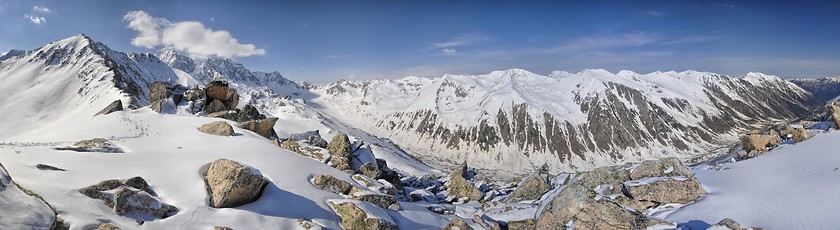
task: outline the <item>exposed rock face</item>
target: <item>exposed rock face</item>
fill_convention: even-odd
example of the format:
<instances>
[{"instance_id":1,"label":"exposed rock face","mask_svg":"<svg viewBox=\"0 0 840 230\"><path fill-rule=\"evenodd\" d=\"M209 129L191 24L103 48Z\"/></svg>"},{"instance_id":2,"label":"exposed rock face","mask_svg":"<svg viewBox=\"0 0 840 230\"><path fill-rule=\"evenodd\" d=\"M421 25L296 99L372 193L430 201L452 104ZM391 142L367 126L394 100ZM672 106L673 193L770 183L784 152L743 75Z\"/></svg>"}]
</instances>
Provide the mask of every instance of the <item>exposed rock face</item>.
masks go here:
<instances>
[{"instance_id":1,"label":"exposed rock face","mask_svg":"<svg viewBox=\"0 0 840 230\"><path fill-rule=\"evenodd\" d=\"M222 121L215 121L217 122L213 122L206 124L205 124L198 128L199 131L209 134L221 136L231 136L234 132L234 131L231 125L226 122Z\"/></svg>"},{"instance_id":2,"label":"exposed rock face","mask_svg":"<svg viewBox=\"0 0 840 230\"><path fill-rule=\"evenodd\" d=\"M453 219L450 223L443 227L441 230L472 230L473 228L464 221L465 220L459 219ZM516 229L514 228L509 228L512 229Z\"/></svg>"},{"instance_id":3,"label":"exposed rock face","mask_svg":"<svg viewBox=\"0 0 840 230\"><path fill-rule=\"evenodd\" d=\"M330 207L340 216L341 220L340 224L345 229L372 230L394 230L398 229L396 225L385 212L378 207L362 202L355 202L344 200L333 200L329 202ZM367 212L376 212L374 213L369 213Z\"/></svg>"},{"instance_id":4,"label":"exposed rock face","mask_svg":"<svg viewBox=\"0 0 840 230\"><path fill-rule=\"evenodd\" d=\"M330 165L340 170L348 170L352 171L350 167L350 162L352 155L352 147L348 137L344 133L338 132L328 144L327 148L332 156L332 158L330 161Z\"/></svg>"},{"instance_id":5,"label":"exposed rock face","mask_svg":"<svg viewBox=\"0 0 840 230\"><path fill-rule=\"evenodd\" d=\"M650 201L658 203L687 203L692 201L701 195L705 193L697 179L684 177L673 177L651 182L638 182L634 183L635 181L625 183L625 187L630 196L637 200Z\"/></svg>"},{"instance_id":6,"label":"exposed rock face","mask_svg":"<svg viewBox=\"0 0 840 230\"><path fill-rule=\"evenodd\" d=\"M169 97L172 93L169 91L165 82L156 81L150 85L148 94L149 100L150 101L152 102L165 99Z\"/></svg>"},{"instance_id":7,"label":"exposed rock face","mask_svg":"<svg viewBox=\"0 0 840 230\"><path fill-rule=\"evenodd\" d=\"M104 108L96 114L94 115L104 115L109 114L113 112L119 111L123 111L124 109L121 100L117 99L119 100L116 100Z\"/></svg>"},{"instance_id":8,"label":"exposed rock face","mask_svg":"<svg viewBox=\"0 0 840 230\"><path fill-rule=\"evenodd\" d=\"M339 194L349 194L352 187L350 183L343 180L338 179L330 175L327 174L318 175L312 178L312 182L315 186L323 190L328 191Z\"/></svg>"},{"instance_id":9,"label":"exposed rock face","mask_svg":"<svg viewBox=\"0 0 840 230\"><path fill-rule=\"evenodd\" d=\"M684 165L676 158L663 158L659 160L654 160L644 161L630 173L630 178L635 180L652 177L677 176L693 177L693 175L688 168Z\"/></svg>"},{"instance_id":10,"label":"exposed rock face","mask_svg":"<svg viewBox=\"0 0 840 230\"><path fill-rule=\"evenodd\" d=\"M551 185L549 184L548 177L543 175L544 172L546 172L544 167L541 168L528 177L525 181L521 183L517 189L512 193L510 194L508 199L512 202L516 202L524 200L536 200L540 199L542 195L551 189Z\"/></svg>"},{"instance_id":11,"label":"exposed rock face","mask_svg":"<svg viewBox=\"0 0 840 230\"><path fill-rule=\"evenodd\" d=\"M840 104L836 103L838 102L834 102L830 105L831 107L831 117L835 124L835 128L836 126L839 130L840 128Z\"/></svg>"},{"instance_id":12,"label":"exposed rock face","mask_svg":"<svg viewBox=\"0 0 840 230\"><path fill-rule=\"evenodd\" d=\"M742 137L742 143L745 150L750 151L756 150L763 151L767 145L773 145L777 144L781 139L777 136L767 135L763 135L756 132L749 132L746 136Z\"/></svg>"},{"instance_id":13,"label":"exposed rock face","mask_svg":"<svg viewBox=\"0 0 840 230\"><path fill-rule=\"evenodd\" d=\"M462 166L456 167L450 175L449 185L448 186L450 190L449 194L453 196L462 197L466 197L472 200L479 201L483 198L484 194L471 184L465 177L466 175L467 165L463 164Z\"/></svg>"},{"instance_id":14,"label":"exposed rock face","mask_svg":"<svg viewBox=\"0 0 840 230\"><path fill-rule=\"evenodd\" d=\"M239 206L256 201L260 196L268 181L253 168L231 160L225 159L220 159L211 163L206 173L205 179L210 197L210 206L217 208L229 208Z\"/></svg>"},{"instance_id":15,"label":"exposed rock face","mask_svg":"<svg viewBox=\"0 0 840 230\"><path fill-rule=\"evenodd\" d=\"M98 226L96 230L120 230L122 229L118 227L109 223L103 223Z\"/></svg>"},{"instance_id":16,"label":"exposed rock face","mask_svg":"<svg viewBox=\"0 0 840 230\"><path fill-rule=\"evenodd\" d=\"M792 133L792 138L796 144L797 143L807 140L816 135L816 134L810 131L803 128L796 128Z\"/></svg>"},{"instance_id":17,"label":"exposed rock face","mask_svg":"<svg viewBox=\"0 0 840 230\"><path fill-rule=\"evenodd\" d=\"M67 147L59 147L54 149L61 150L70 150L80 152L96 152L117 153L121 153L124 151L109 141L103 138L95 138L88 140L83 140L75 143L71 146Z\"/></svg>"},{"instance_id":18,"label":"exposed rock face","mask_svg":"<svg viewBox=\"0 0 840 230\"><path fill-rule=\"evenodd\" d=\"M627 166L609 166L601 167L581 175L579 180L574 180L547 205L536 221L536 229L561 229L570 224L583 229L642 229L655 225L664 223L650 218L639 212L649 207L663 203L686 203L692 201L705 192L687 168L675 158L665 158L657 161L645 161L630 172Z\"/></svg>"},{"instance_id":19,"label":"exposed rock face","mask_svg":"<svg viewBox=\"0 0 840 230\"><path fill-rule=\"evenodd\" d=\"M178 212L177 208L171 205L160 202L156 197L155 199L156 194L142 177L134 177L129 179L121 181L115 179L102 181L96 184L80 189L79 192L91 198L103 200L106 206L113 208L116 214L120 215L141 214L147 214L159 218L166 218L173 215Z\"/></svg>"},{"instance_id":20,"label":"exposed rock face","mask_svg":"<svg viewBox=\"0 0 840 230\"><path fill-rule=\"evenodd\" d=\"M381 178L382 174L382 173L377 167L370 163L365 163L359 168L359 172L360 172L364 175L371 178L377 179Z\"/></svg>"},{"instance_id":21,"label":"exposed rock face","mask_svg":"<svg viewBox=\"0 0 840 230\"><path fill-rule=\"evenodd\" d=\"M240 124L239 127L252 131L264 137L271 139L276 137L277 135L273 127L279 118L268 118L266 119L256 120L252 121L248 121Z\"/></svg>"}]
</instances>

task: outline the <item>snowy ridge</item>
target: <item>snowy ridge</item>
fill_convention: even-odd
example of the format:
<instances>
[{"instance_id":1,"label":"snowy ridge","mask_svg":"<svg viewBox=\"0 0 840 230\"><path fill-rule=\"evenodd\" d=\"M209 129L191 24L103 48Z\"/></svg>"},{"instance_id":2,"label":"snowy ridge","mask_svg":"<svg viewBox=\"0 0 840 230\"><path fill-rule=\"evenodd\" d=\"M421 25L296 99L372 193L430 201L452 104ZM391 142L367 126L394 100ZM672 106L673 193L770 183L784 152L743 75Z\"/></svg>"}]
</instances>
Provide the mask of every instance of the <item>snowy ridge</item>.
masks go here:
<instances>
[{"instance_id":1,"label":"snowy ridge","mask_svg":"<svg viewBox=\"0 0 840 230\"><path fill-rule=\"evenodd\" d=\"M811 105L811 95L797 86L774 76L756 73L737 78L712 73L692 71L639 74L627 70L614 74L604 70L585 70L575 74L559 71L545 77L518 68L481 75L448 75L432 79L409 77L395 80L345 81L313 87L313 92L320 96L310 102L335 118L360 126L373 134L386 137L417 154L453 162L465 161L483 168L519 171L525 171L546 163L554 171L577 171L610 164L671 156L687 159L706 153L726 139L733 140L739 130L758 123L754 118L762 118L766 121L790 118L806 112Z\"/></svg>"}]
</instances>

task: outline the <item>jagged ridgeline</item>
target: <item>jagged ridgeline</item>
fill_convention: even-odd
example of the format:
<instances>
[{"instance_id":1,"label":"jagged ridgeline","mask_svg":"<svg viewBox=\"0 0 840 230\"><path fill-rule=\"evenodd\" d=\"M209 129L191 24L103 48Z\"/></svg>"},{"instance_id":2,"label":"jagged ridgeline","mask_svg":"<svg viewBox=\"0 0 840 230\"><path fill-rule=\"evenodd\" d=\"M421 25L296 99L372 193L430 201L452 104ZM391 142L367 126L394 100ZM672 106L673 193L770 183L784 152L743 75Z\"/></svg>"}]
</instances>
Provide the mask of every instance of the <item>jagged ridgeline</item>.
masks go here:
<instances>
[{"instance_id":1,"label":"jagged ridgeline","mask_svg":"<svg viewBox=\"0 0 840 230\"><path fill-rule=\"evenodd\" d=\"M737 141L738 134L748 128L805 114L815 102L812 95L798 86L777 77L756 73L736 78L713 73L692 71L640 74L628 71L613 73L602 70L586 70L579 73L555 72L545 76L518 69L498 71L483 75L448 75L437 78L410 77L392 80L346 81L320 85L291 81L277 73L253 72L232 60L216 58L196 60L168 49L156 54L127 54L112 50L82 34L27 52L16 51L0 58L0 77L8 83L0 86L0 91L15 95L36 95L31 98L1 97L2 111L18 111L2 115L4 120L22 121L0 125L7 134L35 130L28 124L70 116L92 116L87 112L94 108L97 112L119 98L129 109L149 105L148 93L153 82L159 81L182 85L188 88L215 80L225 80L240 96L238 105L249 104L273 117L303 117L320 120L326 124L342 124L387 139L413 154L434 163L438 161L467 162L474 167L519 172L529 171L545 164L550 171L584 171L598 166L665 157L676 157L685 160L709 154L711 149ZM40 87L17 87L21 84ZM20 106L29 102L34 106Z\"/></svg>"}]
</instances>

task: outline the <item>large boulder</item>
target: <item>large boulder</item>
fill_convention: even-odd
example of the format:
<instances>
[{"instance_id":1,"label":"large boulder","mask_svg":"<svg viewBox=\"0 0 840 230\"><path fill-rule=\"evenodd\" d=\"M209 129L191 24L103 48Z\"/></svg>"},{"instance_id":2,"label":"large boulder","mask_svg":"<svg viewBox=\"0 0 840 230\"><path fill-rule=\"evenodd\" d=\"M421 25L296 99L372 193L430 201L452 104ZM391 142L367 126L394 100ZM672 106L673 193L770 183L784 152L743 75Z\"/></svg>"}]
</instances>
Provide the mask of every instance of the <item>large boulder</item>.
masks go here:
<instances>
[{"instance_id":1,"label":"large boulder","mask_svg":"<svg viewBox=\"0 0 840 230\"><path fill-rule=\"evenodd\" d=\"M441 229L442 230L472 230L473 228L469 225L462 219L453 219L453 220Z\"/></svg>"},{"instance_id":2,"label":"large boulder","mask_svg":"<svg viewBox=\"0 0 840 230\"><path fill-rule=\"evenodd\" d=\"M545 166L543 166L527 178L519 186L514 192L510 194L508 199L512 202L516 202L524 200L537 200L541 198L543 194L550 190L551 186L548 180L549 178L544 174L547 172Z\"/></svg>"},{"instance_id":3,"label":"large boulder","mask_svg":"<svg viewBox=\"0 0 840 230\"><path fill-rule=\"evenodd\" d=\"M205 114L211 114L222 111L226 111L229 110L227 106L225 106L224 102L221 101L217 99L209 99L208 97L208 104L204 105L203 110L204 108Z\"/></svg>"},{"instance_id":4,"label":"large boulder","mask_svg":"<svg viewBox=\"0 0 840 230\"><path fill-rule=\"evenodd\" d=\"M332 156L330 161L330 165L340 170L348 171L349 170L352 174L352 170L350 166L350 162L352 155L352 146L349 140L348 136L343 133L339 132L333 138L329 143L327 147L328 150Z\"/></svg>"},{"instance_id":5,"label":"large boulder","mask_svg":"<svg viewBox=\"0 0 840 230\"><path fill-rule=\"evenodd\" d=\"M221 136L231 136L234 132L234 131L231 125L226 122L222 121L215 121L217 122L213 122L206 124L205 124L199 127L198 130L204 133Z\"/></svg>"},{"instance_id":6,"label":"large boulder","mask_svg":"<svg viewBox=\"0 0 840 230\"><path fill-rule=\"evenodd\" d=\"M836 102L832 102L830 106L831 106L831 110L830 111L832 120L834 121L835 125L839 130L840 128L840 104L839 104Z\"/></svg>"},{"instance_id":7,"label":"large boulder","mask_svg":"<svg viewBox=\"0 0 840 230\"><path fill-rule=\"evenodd\" d=\"M245 129L252 131L262 136L270 139L275 138L277 135L273 127L278 120L278 118L268 118L264 119L251 121L248 121L240 124L239 127Z\"/></svg>"},{"instance_id":8,"label":"large boulder","mask_svg":"<svg viewBox=\"0 0 840 230\"><path fill-rule=\"evenodd\" d=\"M227 159L220 159L211 163L206 172L205 179L206 184L210 197L210 206L217 208L229 208L239 206L256 201L260 196L268 181L255 169L249 166Z\"/></svg>"},{"instance_id":9,"label":"large boulder","mask_svg":"<svg viewBox=\"0 0 840 230\"><path fill-rule=\"evenodd\" d=\"M451 172L448 185L449 190L449 195L459 197L466 197L472 200L479 201L483 198L484 194L474 186L465 178L467 169L466 163L465 163L458 167L457 167Z\"/></svg>"},{"instance_id":10,"label":"large boulder","mask_svg":"<svg viewBox=\"0 0 840 230\"><path fill-rule=\"evenodd\" d=\"M326 154L324 149L312 147L307 145L302 145L296 141L292 140L281 141L277 140L273 140L272 143L274 143L282 148L316 160L320 162L325 162L329 154Z\"/></svg>"},{"instance_id":11,"label":"large boulder","mask_svg":"<svg viewBox=\"0 0 840 230\"><path fill-rule=\"evenodd\" d=\"M109 114L113 112L119 111L123 111L124 109L121 100L118 99L111 103L96 114L93 116L100 115L104 115Z\"/></svg>"},{"instance_id":12,"label":"large boulder","mask_svg":"<svg viewBox=\"0 0 840 230\"><path fill-rule=\"evenodd\" d=\"M173 99L169 98L158 100L157 100L151 103L150 108L153 111L159 113L169 114L173 114L177 112L176 109L177 106Z\"/></svg>"},{"instance_id":13,"label":"large boulder","mask_svg":"<svg viewBox=\"0 0 840 230\"><path fill-rule=\"evenodd\" d=\"M345 229L368 230L396 230L398 228L391 217L382 209L369 203L351 200L331 200L327 202L333 210L341 218L340 225Z\"/></svg>"},{"instance_id":14,"label":"large boulder","mask_svg":"<svg viewBox=\"0 0 840 230\"><path fill-rule=\"evenodd\" d=\"M323 190L328 191L339 194L349 194L351 189L353 186L348 182L339 179L327 174L320 174L322 175L317 175L312 178L311 182L317 187Z\"/></svg>"},{"instance_id":15,"label":"large boulder","mask_svg":"<svg viewBox=\"0 0 840 230\"><path fill-rule=\"evenodd\" d=\"M150 102L152 102L168 98L169 97L171 93L167 87L166 83L164 82L156 81L151 84L149 88L148 97Z\"/></svg>"},{"instance_id":16,"label":"large boulder","mask_svg":"<svg viewBox=\"0 0 840 230\"><path fill-rule=\"evenodd\" d=\"M300 141L304 141L308 143L310 145L322 148L327 148L328 146L328 142L321 137L319 133L319 130L314 130L312 131L308 131L301 133L295 133L290 135L289 140Z\"/></svg>"},{"instance_id":17,"label":"large boulder","mask_svg":"<svg viewBox=\"0 0 840 230\"><path fill-rule=\"evenodd\" d=\"M158 218L166 218L173 215L178 212L177 208L171 205L160 202L156 197L156 193L152 190L150 185L141 177L134 177L121 181L116 179L106 180L90 186L80 189L79 192L90 198L102 200L105 205L113 209L116 214L123 216L149 215Z\"/></svg>"},{"instance_id":18,"label":"large boulder","mask_svg":"<svg viewBox=\"0 0 840 230\"><path fill-rule=\"evenodd\" d=\"M779 136L775 135L762 135L757 132L753 131L744 136L741 140L743 146L745 150L750 151L755 150L762 151L768 146L777 144L780 140Z\"/></svg>"},{"instance_id":19,"label":"large boulder","mask_svg":"<svg viewBox=\"0 0 840 230\"><path fill-rule=\"evenodd\" d=\"M71 146L65 147L58 147L54 149L59 150L69 150L79 152L94 152L117 153L121 153L124 151L109 141L103 138L93 138L95 139L83 140L75 143Z\"/></svg>"},{"instance_id":20,"label":"large boulder","mask_svg":"<svg viewBox=\"0 0 840 230\"><path fill-rule=\"evenodd\" d=\"M692 177L677 176L677 177L652 178L626 182L625 187L629 195L636 200L650 201L662 204L667 203L689 203L705 193L700 183Z\"/></svg>"},{"instance_id":21,"label":"large boulder","mask_svg":"<svg viewBox=\"0 0 840 230\"><path fill-rule=\"evenodd\" d=\"M212 81L208 83L204 90L205 96L205 98L209 99L213 99L221 101L225 101L227 99L228 89L228 83L224 81L220 81L216 80L217 81Z\"/></svg>"},{"instance_id":22,"label":"large boulder","mask_svg":"<svg viewBox=\"0 0 840 230\"><path fill-rule=\"evenodd\" d=\"M379 207L388 209L394 207L393 205L398 204L395 196L391 195L378 193L367 191L360 191L350 194L352 199L367 202L375 205ZM399 208L394 208L397 209Z\"/></svg>"},{"instance_id":23,"label":"large boulder","mask_svg":"<svg viewBox=\"0 0 840 230\"><path fill-rule=\"evenodd\" d=\"M796 144L797 143L807 140L816 135L816 134L804 128L797 128L790 134L792 134L792 138Z\"/></svg>"},{"instance_id":24,"label":"large boulder","mask_svg":"<svg viewBox=\"0 0 840 230\"><path fill-rule=\"evenodd\" d=\"M236 113L236 119L235 121L239 122L243 122L255 120L265 119L267 117L264 115L260 114L258 110L253 106L249 104L247 104L240 110Z\"/></svg>"},{"instance_id":25,"label":"large boulder","mask_svg":"<svg viewBox=\"0 0 840 230\"><path fill-rule=\"evenodd\" d=\"M644 161L638 166L633 169L630 174L631 179L635 180L652 177L678 176L691 177L693 176L689 169L676 158L671 157L667 158L663 158L658 160L652 160Z\"/></svg>"},{"instance_id":26,"label":"large boulder","mask_svg":"<svg viewBox=\"0 0 840 230\"><path fill-rule=\"evenodd\" d=\"M372 164L368 162L369 163L365 163L360 166L358 171L364 175L371 178L377 179L381 178L382 174L382 173L377 167Z\"/></svg>"}]
</instances>

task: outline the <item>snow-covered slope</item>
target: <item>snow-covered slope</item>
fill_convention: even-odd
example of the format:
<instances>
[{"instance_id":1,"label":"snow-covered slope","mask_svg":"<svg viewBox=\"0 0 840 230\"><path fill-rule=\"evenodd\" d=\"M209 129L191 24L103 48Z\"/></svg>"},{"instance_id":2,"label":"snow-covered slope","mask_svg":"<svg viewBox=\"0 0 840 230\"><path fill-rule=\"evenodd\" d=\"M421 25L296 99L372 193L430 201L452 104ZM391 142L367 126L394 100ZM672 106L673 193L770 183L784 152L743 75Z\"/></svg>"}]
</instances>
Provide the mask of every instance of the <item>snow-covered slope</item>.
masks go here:
<instances>
[{"instance_id":1,"label":"snow-covered slope","mask_svg":"<svg viewBox=\"0 0 840 230\"><path fill-rule=\"evenodd\" d=\"M667 216L667 220L682 223L701 221L708 223L713 223L722 218L727 217L736 220L744 226L759 226L768 229L836 229L840 224L837 214L836 208L840 203L840 189L837 185L840 180L840 155L837 150L840 139L840 132L835 131L824 134L820 134L810 140L771 151L756 158L722 165L726 170L714 170L702 168L693 170L696 176L708 193L706 197Z\"/></svg>"},{"instance_id":2,"label":"snow-covered slope","mask_svg":"<svg viewBox=\"0 0 840 230\"><path fill-rule=\"evenodd\" d=\"M4 93L0 100L0 121L0 129L5 131L0 133L0 137L7 137L27 131L33 135L50 131L39 129L47 127L54 123L70 122L79 117L93 116L96 112L115 100L123 100L124 104L136 107L148 104L147 93L149 84L155 81L170 81L178 78L172 70L153 55L143 54L126 54L111 50L103 44L96 42L83 35L78 35L66 39L54 42L33 51L22 53L0 62L0 78L4 82L0 86L0 91Z\"/></svg>"},{"instance_id":3,"label":"snow-covered slope","mask_svg":"<svg viewBox=\"0 0 840 230\"><path fill-rule=\"evenodd\" d=\"M811 103L811 95L795 85L776 77L754 72L737 79L713 73L691 71L642 74L626 71L615 74L602 70L586 70L579 73L555 72L545 77L518 68L476 76L450 75L433 79L410 77L396 80L346 81L315 87L312 91L320 96L311 102L327 114L345 122L355 124L373 134L385 137L419 155L456 162L466 161L480 167L503 170L524 171L546 163L555 171L586 170L598 166L670 156L686 159L709 153L708 149L733 140L742 128L773 120L791 118L806 112Z\"/></svg>"}]
</instances>

